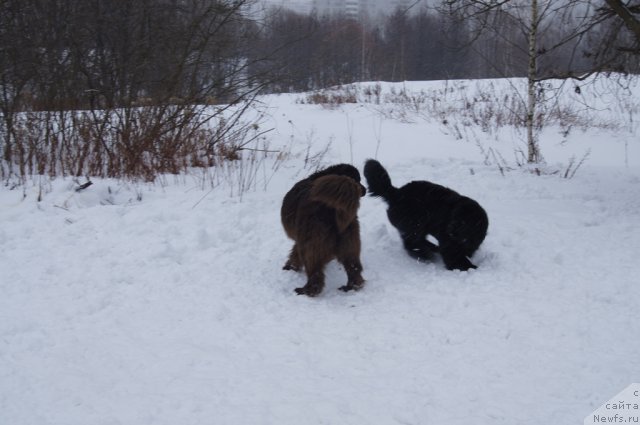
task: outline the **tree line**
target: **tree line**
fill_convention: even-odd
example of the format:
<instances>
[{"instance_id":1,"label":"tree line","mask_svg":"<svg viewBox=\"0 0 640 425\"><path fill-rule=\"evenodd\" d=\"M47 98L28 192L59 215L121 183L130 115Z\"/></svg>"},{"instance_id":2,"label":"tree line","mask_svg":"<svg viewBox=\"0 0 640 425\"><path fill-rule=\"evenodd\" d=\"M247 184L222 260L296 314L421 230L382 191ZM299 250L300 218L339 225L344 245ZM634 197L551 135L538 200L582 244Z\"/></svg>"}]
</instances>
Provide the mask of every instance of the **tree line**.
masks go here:
<instances>
[{"instance_id":1,"label":"tree line","mask_svg":"<svg viewBox=\"0 0 640 425\"><path fill-rule=\"evenodd\" d=\"M247 1L170 0L2 0L0 12L0 72L3 106L12 107L11 102L20 102L23 108L51 109L126 106L133 102L155 101L162 102L173 98L197 101L230 100L236 87L247 85L245 71L251 29L248 21L241 12Z\"/></svg>"},{"instance_id":2,"label":"tree line","mask_svg":"<svg viewBox=\"0 0 640 425\"><path fill-rule=\"evenodd\" d=\"M355 20L337 16L300 15L288 10L274 10L259 19L249 13L249 0L4 0L0 4L0 103L1 110L102 108L152 102L185 101L216 103L234 101L234 97L253 89L276 92L315 89L339 84L371 80L393 81L527 76L529 40L528 24L520 9L527 11L530 2L510 1L444 0L437 9L397 10L384 18ZM639 1L622 9L632 15L624 21L609 4L630 3L614 0L573 0L558 2L540 1L545 13L537 36L538 76L560 78L596 71L638 72L638 42L624 22L638 22Z\"/></svg>"},{"instance_id":3,"label":"tree line","mask_svg":"<svg viewBox=\"0 0 640 425\"><path fill-rule=\"evenodd\" d=\"M529 10L530 2L507 1L493 2L466 0L445 0L436 8L423 8L417 11L398 9L388 16L374 21L349 19L337 16L302 15L286 10L271 14L267 19L260 34L260 44L265 50L270 46L282 46L271 59L279 64L280 77L267 87L274 91L306 90L359 81L381 80L385 81L493 78L527 76L529 51L529 16L523 16L518 9ZM555 7L545 7L542 14L537 36L538 78L566 78L600 71L639 72L637 41L605 2L579 1L555 2ZM638 16L639 5L631 9Z\"/></svg>"},{"instance_id":4,"label":"tree line","mask_svg":"<svg viewBox=\"0 0 640 425\"><path fill-rule=\"evenodd\" d=\"M245 15L246 0L3 0L0 4L0 173L4 178L31 174L125 176L153 179L157 173L176 172L191 166L211 166L222 151L229 155L231 138L244 132L238 125L242 107L229 114L229 108L251 101L268 79L254 64L264 58L253 50L256 27Z\"/></svg>"},{"instance_id":5,"label":"tree line","mask_svg":"<svg viewBox=\"0 0 640 425\"><path fill-rule=\"evenodd\" d=\"M442 0L437 9L399 10L381 19L348 19L337 16L300 15L286 10L273 11L263 16L252 16L251 0L0 0L0 178L33 174L123 176L142 176L151 180L158 172L175 172L193 166L211 166L222 156L235 157L251 127L241 119L246 107L258 93L310 90L358 81L388 81L527 76L530 94L529 117L535 114L535 83L546 78L582 78L592 72L639 72L640 1L613 0L519 1Z\"/></svg>"}]
</instances>

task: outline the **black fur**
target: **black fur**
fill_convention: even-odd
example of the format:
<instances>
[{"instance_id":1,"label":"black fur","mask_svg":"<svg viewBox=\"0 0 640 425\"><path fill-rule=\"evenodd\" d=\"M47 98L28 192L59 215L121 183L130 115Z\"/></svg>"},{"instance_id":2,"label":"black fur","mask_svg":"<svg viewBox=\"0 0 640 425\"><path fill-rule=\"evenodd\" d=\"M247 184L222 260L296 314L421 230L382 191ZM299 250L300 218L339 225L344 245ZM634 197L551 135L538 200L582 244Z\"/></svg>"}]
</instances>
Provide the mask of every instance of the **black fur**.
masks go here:
<instances>
[{"instance_id":1,"label":"black fur","mask_svg":"<svg viewBox=\"0 0 640 425\"><path fill-rule=\"evenodd\" d=\"M402 238L405 249L411 256L423 260L431 259L436 252L440 253L448 270L467 270L477 267L468 260L478 248L485 238L488 226L488 217L483 208L475 201L443 186L426 181L413 181L400 188L394 187L386 170L378 161L368 160L365 164L364 171L370 194L384 199L388 205L387 215L392 225L397 228ZM427 240L427 235L431 235L439 241L437 246Z\"/></svg>"}]
</instances>

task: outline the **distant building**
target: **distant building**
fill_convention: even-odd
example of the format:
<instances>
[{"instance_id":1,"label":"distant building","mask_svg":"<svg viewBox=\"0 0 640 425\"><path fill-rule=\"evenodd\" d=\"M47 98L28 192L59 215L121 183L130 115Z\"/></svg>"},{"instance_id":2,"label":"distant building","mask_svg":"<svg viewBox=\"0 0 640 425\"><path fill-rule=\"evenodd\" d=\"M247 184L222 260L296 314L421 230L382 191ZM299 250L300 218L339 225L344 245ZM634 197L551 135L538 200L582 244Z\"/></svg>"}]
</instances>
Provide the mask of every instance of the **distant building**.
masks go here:
<instances>
[{"instance_id":1,"label":"distant building","mask_svg":"<svg viewBox=\"0 0 640 425\"><path fill-rule=\"evenodd\" d=\"M259 0L256 4L258 9L279 8L288 9L301 14L307 14L314 12L321 16L336 16L352 18L353 19L372 18L377 16L386 15L396 10L398 7L405 10L411 9L413 11L419 10L419 5L426 3L426 0L315 0Z\"/></svg>"},{"instance_id":2,"label":"distant building","mask_svg":"<svg viewBox=\"0 0 640 425\"><path fill-rule=\"evenodd\" d=\"M403 9L408 9L414 1L410 0L391 0L390 3L394 9L399 7Z\"/></svg>"},{"instance_id":3,"label":"distant building","mask_svg":"<svg viewBox=\"0 0 640 425\"><path fill-rule=\"evenodd\" d=\"M313 4L312 8L318 15L325 16L341 16L354 19L359 19L367 10L368 0L313 0Z\"/></svg>"},{"instance_id":4,"label":"distant building","mask_svg":"<svg viewBox=\"0 0 640 425\"><path fill-rule=\"evenodd\" d=\"M359 0L344 0L345 15L348 17L353 19L357 19L361 14L362 10L361 9L361 1Z\"/></svg>"},{"instance_id":5,"label":"distant building","mask_svg":"<svg viewBox=\"0 0 640 425\"><path fill-rule=\"evenodd\" d=\"M286 9L293 11L300 14L309 14L312 9L312 0L263 0L257 3L261 3L263 8L267 8L272 7Z\"/></svg>"},{"instance_id":6,"label":"distant building","mask_svg":"<svg viewBox=\"0 0 640 425\"><path fill-rule=\"evenodd\" d=\"M288 8L298 13L303 14L309 14L311 11L311 2L308 0L283 0L284 7Z\"/></svg>"}]
</instances>

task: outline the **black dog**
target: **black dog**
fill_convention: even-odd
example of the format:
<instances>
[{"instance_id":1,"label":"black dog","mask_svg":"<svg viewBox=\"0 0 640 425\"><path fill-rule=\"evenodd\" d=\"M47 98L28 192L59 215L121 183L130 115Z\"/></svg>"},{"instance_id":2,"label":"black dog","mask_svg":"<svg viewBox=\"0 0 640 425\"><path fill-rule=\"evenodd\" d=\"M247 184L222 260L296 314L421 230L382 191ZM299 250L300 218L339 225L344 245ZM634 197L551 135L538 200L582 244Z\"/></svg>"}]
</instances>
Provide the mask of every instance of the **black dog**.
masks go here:
<instances>
[{"instance_id":1,"label":"black dog","mask_svg":"<svg viewBox=\"0 0 640 425\"><path fill-rule=\"evenodd\" d=\"M435 252L440 252L446 266L450 270L456 269L465 270L477 267L469 261L469 257L476 251L485 238L488 226L488 218L486 212L477 202L450 189L427 181L413 181L400 188L394 187L387 172L378 161L369 160L365 163L364 172L372 196L382 197L388 204L387 214L391 223L400 232L405 248L411 256L423 260L429 260ZM439 246L427 241L427 235L431 235L438 240Z\"/></svg>"},{"instance_id":2,"label":"black dog","mask_svg":"<svg viewBox=\"0 0 640 425\"><path fill-rule=\"evenodd\" d=\"M284 198L281 210L281 218L286 234L295 242L288 260L282 269L299 271L304 267L308 279L305 286L295 289L297 293L315 297L320 294L324 286L324 266L334 258L344 265L348 280L347 284L339 289L344 291L357 290L363 287L364 281L361 275L362 267L359 256L361 248L359 226L357 215L360 198L365 195L366 189L360 182L360 174L356 168L347 164L339 164L315 173L294 185Z\"/></svg>"}]
</instances>

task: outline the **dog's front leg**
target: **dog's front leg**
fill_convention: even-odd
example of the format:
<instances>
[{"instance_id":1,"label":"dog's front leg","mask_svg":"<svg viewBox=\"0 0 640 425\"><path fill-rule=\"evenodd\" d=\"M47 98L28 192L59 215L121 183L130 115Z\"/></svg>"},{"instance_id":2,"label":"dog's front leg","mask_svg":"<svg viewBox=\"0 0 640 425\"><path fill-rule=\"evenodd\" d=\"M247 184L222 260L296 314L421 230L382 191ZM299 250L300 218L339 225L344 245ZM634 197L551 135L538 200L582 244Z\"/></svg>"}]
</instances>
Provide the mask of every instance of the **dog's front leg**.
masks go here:
<instances>
[{"instance_id":1,"label":"dog's front leg","mask_svg":"<svg viewBox=\"0 0 640 425\"><path fill-rule=\"evenodd\" d=\"M302 267L300 257L298 250L297 244L295 244L291 250L289 257L287 261L283 267L283 270L292 270L297 272L301 271Z\"/></svg>"},{"instance_id":2,"label":"dog's front leg","mask_svg":"<svg viewBox=\"0 0 640 425\"><path fill-rule=\"evenodd\" d=\"M342 291L347 292L353 290L360 290L364 285L365 281L361 275L363 269L361 264L359 260L356 259L351 261L341 261L344 267L347 274L348 280L347 284L339 288Z\"/></svg>"},{"instance_id":3,"label":"dog's front leg","mask_svg":"<svg viewBox=\"0 0 640 425\"><path fill-rule=\"evenodd\" d=\"M450 270L457 270L466 271L470 269L474 269L478 268L466 257L463 252L463 248L455 244L451 243L443 243L440 247L442 257L446 267Z\"/></svg>"},{"instance_id":4,"label":"dog's front leg","mask_svg":"<svg viewBox=\"0 0 640 425\"><path fill-rule=\"evenodd\" d=\"M434 252L438 252L438 246L437 246L426 239L426 235L409 234L411 235L401 235L404 247L410 256L419 260L425 261L432 260Z\"/></svg>"},{"instance_id":5,"label":"dog's front leg","mask_svg":"<svg viewBox=\"0 0 640 425\"><path fill-rule=\"evenodd\" d=\"M295 291L298 295L306 295L312 297L318 296L322 291L324 287L324 272L321 270L309 275L307 283L302 287L296 288Z\"/></svg>"},{"instance_id":6,"label":"dog's front leg","mask_svg":"<svg viewBox=\"0 0 640 425\"><path fill-rule=\"evenodd\" d=\"M338 243L337 254L337 259L344 267L348 279L347 284L338 289L346 292L352 290L360 290L364 285L365 281L361 275L363 268L360 259L361 244L360 240L359 223L356 219L349 227L347 231L341 237Z\"/></svg>"}]
</instances>

